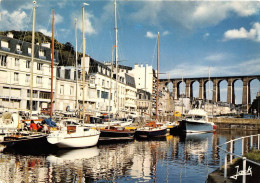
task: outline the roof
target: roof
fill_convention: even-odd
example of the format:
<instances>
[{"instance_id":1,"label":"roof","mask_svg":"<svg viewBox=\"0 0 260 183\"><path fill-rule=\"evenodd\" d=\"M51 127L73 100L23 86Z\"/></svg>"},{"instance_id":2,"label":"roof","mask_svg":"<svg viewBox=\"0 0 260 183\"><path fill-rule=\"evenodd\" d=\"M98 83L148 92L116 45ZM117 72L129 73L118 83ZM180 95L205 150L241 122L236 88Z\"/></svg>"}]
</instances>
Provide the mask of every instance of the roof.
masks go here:
<instances>
[{"instance_id":1,"label":"roof","mask_svg":"<svg viewBox=\"0 0 260 183\"><path fill-rule=\"evenodd\" d=\"M24 56L31 57L31 55L32 54L28 53L28 48L29 48L33 47L31 43L19 40L9 37L0 35L0 50ZM51 48L43 47L45 46L37 45L35 43L35 52L34 57L42 60L51 61L51 55L52 51ZM9 48L5 48L1 46L1 41L5 41L9 43ZM59 63L58 52L59 51L55 50L54 57L56 63ZM43 57L39 56L39 50L43 50L45 54L45 57ZM21 47L20 51L17 50L17 45L20 45Z\"/></svg>"}]
</instances>

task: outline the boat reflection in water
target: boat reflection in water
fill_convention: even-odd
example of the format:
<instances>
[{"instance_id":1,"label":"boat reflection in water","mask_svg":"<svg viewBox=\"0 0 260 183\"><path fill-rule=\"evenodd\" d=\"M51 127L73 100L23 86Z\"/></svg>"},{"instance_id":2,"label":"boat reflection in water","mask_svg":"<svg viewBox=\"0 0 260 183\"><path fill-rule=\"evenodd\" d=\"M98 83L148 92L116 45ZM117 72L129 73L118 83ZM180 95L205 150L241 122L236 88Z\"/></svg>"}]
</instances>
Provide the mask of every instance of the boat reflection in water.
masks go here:
<instances>
[{"instance_id":1,"label":"boat reflection in water","mask_svg":"<svg viewBox=\"0 0 260 183\"><path fill-rule=\"evenodd\" d=\"M220 153L216 146L232 138L242 136L238 134L225 133L221 134L205 133L203 134L188 134L184 136L177 136L171 135L163 139L149 140L137 140L129 142L99 145L96 147L82 149L66 150L54 150L40 154L34 155L34 153L28 154L20 154L16 151L15 152L5 150L0 153L0 181L5 182L158 182L190 182L197 183L206 181L207 175L219 167L219 157ZM236 147L240 144L235 144Z\"/></svg>"},{"instance_id":2,"label":"boat reflection in water","mask_svg":"<svg viewBox=\"0 0 260 183\"><path fill-rule=\"evenodd\" d=\"M51 155L47 156L46 160L49 162L53 164L61 164L68 161L83 160L92 158L99 155L100 150L96 147L90 147L92 148L77 149L63 150L59 150L55 155Z\"/></svg>"}]
</instances>

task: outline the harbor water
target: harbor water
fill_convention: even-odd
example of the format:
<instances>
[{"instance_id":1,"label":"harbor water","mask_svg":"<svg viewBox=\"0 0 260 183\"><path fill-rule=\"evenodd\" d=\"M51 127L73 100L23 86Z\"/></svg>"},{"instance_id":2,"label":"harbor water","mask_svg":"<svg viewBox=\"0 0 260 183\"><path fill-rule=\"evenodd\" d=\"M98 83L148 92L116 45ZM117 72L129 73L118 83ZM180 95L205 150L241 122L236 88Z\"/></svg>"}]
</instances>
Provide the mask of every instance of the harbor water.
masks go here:
<instances>
[{"instance_id":1,"label":"harbor water","mask_svg":"<svg viewBox=\"0 0 260 183\"><path fill-rule=\"evenodd\" d=\"M193 134L184 136L170 135L164 138L145 140L136 140L128 142L101 144L95 147L81 149L67 150L47 149L49 147L24 149L0 149L0 183L23 182L119 182L190 182L197 183L206 182L208 174L217 169L222 160L220 152L216 146L222 144L229 140L243 136L258 133L256 132L226 131L218 131L217 133ZM234 144L234 149L241 149L241 143Z\"/></svg>"}]
</instances>

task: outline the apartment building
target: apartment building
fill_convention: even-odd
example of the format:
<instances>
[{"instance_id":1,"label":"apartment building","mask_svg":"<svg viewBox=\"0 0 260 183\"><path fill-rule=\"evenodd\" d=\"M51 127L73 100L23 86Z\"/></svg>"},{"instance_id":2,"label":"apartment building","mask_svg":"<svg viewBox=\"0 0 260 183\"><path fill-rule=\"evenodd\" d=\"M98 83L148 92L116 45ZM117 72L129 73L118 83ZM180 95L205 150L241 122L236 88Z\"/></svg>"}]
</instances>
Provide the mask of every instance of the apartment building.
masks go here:
<instances>
[{"instance_id":1,"label":"apartment building","mask_svg":"<svg viewBox=\"0 0 260 183\"><path fill-rule=\"evenodd\" d=\"M40 112L41 108L46 108L50 102L51 86L51 58L52 54L50 44L41 44L43 45L36 44L35 47L33 64L31 62L32 48L32 44L30 43L19 40L13 38L13 36L10 32L7 36L0 36L0 104L6 108L18 110L30 110L30 97L31 67L33 66L33 110L39 112ZM53 77L54 85L54 94L56 90L55 86L56 78L56 68L59 62L58 57L58 53L59 52L55 51L54 56L54 79Z\"/></svg>"}]
</instances>

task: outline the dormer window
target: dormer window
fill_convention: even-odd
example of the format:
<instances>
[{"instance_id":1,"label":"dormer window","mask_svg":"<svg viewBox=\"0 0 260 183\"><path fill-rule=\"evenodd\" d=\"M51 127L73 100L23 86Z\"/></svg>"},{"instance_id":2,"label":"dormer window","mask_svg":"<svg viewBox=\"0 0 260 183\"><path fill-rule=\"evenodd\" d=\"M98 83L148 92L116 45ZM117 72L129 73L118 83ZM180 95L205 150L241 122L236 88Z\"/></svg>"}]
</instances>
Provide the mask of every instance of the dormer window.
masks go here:
<instances>
[{"instance_id":1,"label":"dormer window","mask_svg":"<svg viewBox=\"0 0 260 183\"><path fill-rule=\"evenodd\" d=\"M29 47L28 50L28 54L31 55L32 53L32 48Z\"/></svg>"},{"instance_id":2,"label":"dormer window","mask_svg":"<svg viewBox=\"0 0 260 183\"><path fill-rule=\"evenodd\" d=\"M19 44L16 45L16 50L19 51L21 51L21 45Z\"/></svg>"},{"instance_id":3,"label":"dormer window","mask_svg":"<svg viewBox=\"0 0 260 183\"><path fill-rule=\"evenodd\" d=\"M39 52L39 58L44 59L46 59L45 52L43 49L40 49Z\"/></svg>"},{"instance_id":4,"label":"dormer window","mask_svg":"<svg viewBox=\"0 0 260 183\"><path fill-rule=\"evenodd\" d=\"M9 42L7 41L3 41L2 39L1 44L1 48L5 51L10 51Z\"/></svg>"}]
</instances>

